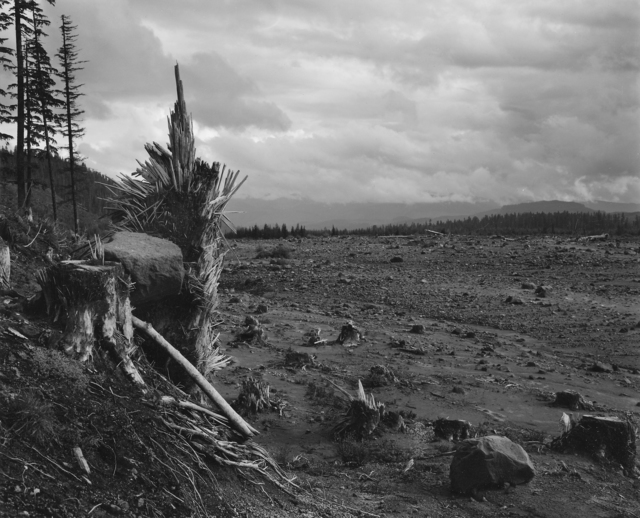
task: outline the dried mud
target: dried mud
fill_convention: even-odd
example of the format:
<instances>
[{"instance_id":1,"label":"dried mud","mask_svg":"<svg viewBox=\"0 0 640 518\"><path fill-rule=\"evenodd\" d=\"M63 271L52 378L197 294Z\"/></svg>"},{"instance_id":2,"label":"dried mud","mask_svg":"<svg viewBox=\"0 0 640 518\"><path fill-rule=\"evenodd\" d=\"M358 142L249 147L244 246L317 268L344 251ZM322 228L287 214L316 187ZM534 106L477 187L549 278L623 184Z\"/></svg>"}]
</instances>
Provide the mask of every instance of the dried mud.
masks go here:
<instances>
[{"instance_id":1,"label":"dried mud","mask_svg":"<svg viewBox=\"0 0 640 518\"><path fill-rule=\"evenodd\" d=\"M559 419L564 409L552 406L557 391L576 390L595 410L573 412L575 419L586 413L621 417L637 424L640 408L640 240L636 239L591 243L563 238L527 238L512 240L454 236L442 240L414 236L377 238L343 237L283 241L292 253L289 259L256 258L258 246L267 251L279 243L233 240L221 284L221 344L233 365L216 374L214 385L230 401L235 401L244 380L251 377L269 383L273 409L247 418L262 433L255 439L297 480L296 499L268 485L260 487L230 471L215 467L216 481L198 486L212 516L418 516L441 517L510 516L640 516L640 482L612 460L578 452L561 454L548 449L549 441L560 434ZM153 394L139 396L116 371L98 372L60 358L51 348L57 332L45 320L25 317L9 297L0 316L0 396L7 402L12 395L31 391L48 407L63 433L53 443L39 445L0 427L0 516L191 516L180 485L163 465L182 458L159 422ZM534 481L514 489L487 491L481 501L450 493L448 477L452 442L434 436L433 421L444 418L469 420L478 433L500 433L525 446L537 470ZM363 441L334 441L332 429L345 413L345 396L335 385L355 396L358 380L388 409L404 416L405 432L383 424ZM42 261L16 253L16 277L27 292L33 290L32 272ZM343 324L350 320L365 333L365 340L352 348L335 343ZM264 329L263 341L244 342L236 340L248 314L258 319ZM75 462L70 448L80 444L92 470L88 485ZM308 332L319 328L324 344L308 347ZM28 337L26 342L6 335L9 326ZM383 365L392 376L371 375L371 368ZM147 369L146 373L158 390L167 388ZM605 372L591 370L597 361Z\"/></svg>"}]
</instances>

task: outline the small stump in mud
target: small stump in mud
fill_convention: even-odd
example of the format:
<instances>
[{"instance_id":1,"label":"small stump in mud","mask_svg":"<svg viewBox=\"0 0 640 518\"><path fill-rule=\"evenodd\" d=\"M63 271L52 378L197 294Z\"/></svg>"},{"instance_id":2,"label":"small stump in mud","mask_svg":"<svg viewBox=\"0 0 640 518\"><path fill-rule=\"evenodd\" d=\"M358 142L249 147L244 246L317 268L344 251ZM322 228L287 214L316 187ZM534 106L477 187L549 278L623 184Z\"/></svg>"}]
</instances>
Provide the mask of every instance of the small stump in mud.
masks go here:
<instances>
[{"instance_id":1,"label":"small stump in mud","mask_svg":"<svg viewBox=\"0 0 640 518\"><path fill-rule=\"evenodd\" d=\"M413 324L409 332L415 334L425 334L425 326L421 324L415 324L414 326Z\"/></svg>"},{"instance_id":2,"label":"small stump in mud","mask_svg":"<svg viewBox=\"0 0 640 518\"><path fill-rule=\"evenodd\" d=\"M377 427L381 419L385 412L384 404L376 402L372 394L365 394L361 381L358 382L359 387L357 399L352 399L344 419L335 426L333 432L336 439L352 438L356 440L361 440L365 437L370 435Z\"/></svg>"},{"instance_id":3,"label":"small stump in mud","mask_svg":"<svg viewBox=\"0 0 640 518\"><path fill-rule=\"evenodd\" d=\"M363 385L367 388L375 388L397 383L399 381L391 369L390 369L384 365L375 365L370 368L369 374L363 381Z\"/></svg>"},{"instance_id":4,"label":"small stump in mud","mask_svg":"<svg viewBox=\"0 0 640 518\"><path fill-rule=\"evenodd\" d=\"M301 352L297 352L290 348L285 355L284 366L292 368L300 368L315 365L316 356Z\"/></svg>"},{"instance_id":5,"label":"small stump in mud","mask_svg":"<svg viewBox=\"0 0 640 518\"><path fill-rule=\"evenodd\" d=\"M233 404L233 408L242 416L253 415L271 408L270 389L268 383L253 378L249 378L243 381L241 390L239 396Z\"/></svg>"},{"instance_id":6,"label":"small stump in mud","mask_svg":"<svg viewBox=\"0 0 640 518\"><path fill-rule=\"evenodd\" d=\"M315 329L311 329L304 334L304 338L306 341L305 345L311 347L322 345L326 344L327 340L320 338L321 331L320 327Z\"/></svg>"},{"instance_id":7,"label":"small stump in mud","mask_svg":"<svg viewBox=\"0 0 640 518\"><path fill-rule=\"evenodd\" d=\"M358 345L361 340L364 340L364 336L362 332L356 327L353 321L348 321L342 326L340 334L337 339L337 343L347 346L353 346Z\"/></svg>"},{"instance_id":8,"label":"small stump in mud","mask_svg":"<svg viewBox=\"0 0 640 518\"><path fill-rule=\"evenodd\" d=\"M436 420L434 423L434 432L435 436L449 441L457 441L469 439L473 436L473 425L469 422L464 420L448 419L441 418Z\"/></svg>"},{"instance_id":9,"label":"small stump in mud","mask_svg":"<svg viewBox=\"0 0 640 518\"><path fill-rule=\"evenodd\" d=\"M264 343L264 331L257 318L247 314L245 321L245 328L235 337L236 341L262 344Z\"/></svg>"},{"instance_id":10,"label":"small stump in mud","mask_svg":"<svg viewBox=\"0 0 640 518\"><path fill-rule=\"evenodd\" d=\"M628 471L633 472L635 466L636 452L636 433L632 424L615 417L605 417L585 415L569 432L554 440L551 445L552 449L562 452L567 451L583 451L594 455L599 459L616 461Z\"/></svg>"},{"instance_id":11,"label":"small stump in mud","mask_svg":"<svg viewBox=\"0 0 640 518\"><path fill-rule=\"evenodd\" d=\"M581 410L586 410L590 411L593 410L593 405L585 401L579 393L569 390L556 393L556 398L552 404L552 406L567 408L574 411Z\"/></svg>"}]
</instances>

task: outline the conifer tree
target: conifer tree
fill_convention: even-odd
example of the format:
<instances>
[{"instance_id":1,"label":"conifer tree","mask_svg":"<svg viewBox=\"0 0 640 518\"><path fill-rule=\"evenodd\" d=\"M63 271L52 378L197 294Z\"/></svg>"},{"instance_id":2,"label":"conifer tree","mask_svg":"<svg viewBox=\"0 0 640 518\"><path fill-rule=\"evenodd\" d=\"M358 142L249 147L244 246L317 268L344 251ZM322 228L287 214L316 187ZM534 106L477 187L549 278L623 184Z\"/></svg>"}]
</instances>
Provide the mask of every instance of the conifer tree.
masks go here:
<instances>
[{"instance_id":1,"label":"conifer tree","mask_svg":"<svg viewBox=\"0 0 640 518\"><path fill-rule=\"evenodd\" d=\"M59 59L61 68L58 73L63 82L62 101L64 109L62 134L66 137L68 142L69 166L71 182L71 191L74 219L74 231L78 234L78 223L75 181L75 162L78 157L73 142L84 134L84 129L80 125L80 117L85 112L78 107L78 98L83 95L80 91L82 85L76 84L75 72L82 70L81 64L85 62L79 60L75 44L77 36L74 32L77 27L72 25L71 20L68 16L62 14L61 19L62 45L56 55Z\"/></svg>"},{"instance_id":2,"label":"conifer tree","mask_svg":"<svg viewBox=\"0 0 640 518\"><path fill-rule=\"evenodd\" d=\"M24 0L14 0L12 9L13 13L13 22L15 33L15 60L14 71L16 78L16 90L15 94L16 102L15 108L17 112L15 116L16 128L16 152L17 202L18 208L22 208L25 202L26 193L25 190L25 180L23 164L25 118L24 89L25 85L24 78L23 33L27 31L25 21L25 12L31 3Z\"/></svg>"},{"instance_id":3,"label":"conifer tree","mask_svg":"<svg viewBox=\"0 0 640 518\"><path fill-rule=\"evenodd\" d=\"M25 204L26 199L24 161L25 127L25 95L24 44L23 37L30 37L33 32L30 22L32 18L30 15L34 8L38 8L37 0L13 0L11 9L12 21L15 33L15 64L8 67L14 74L16 78L15 91L12 95L16 100L16 105L11 107L16 113L13 118L16 124L16 166L18 207L22 208ZM47 0L51 5L55 5L55 0Z\"/></svg>"},{"instance_id":4,"label":"conifer tree","mask_svg":"<svg viewBox=\"0 0 640 518\"><path fill-rule=\"evenodd\" d=\"M61 107L62 103L55 95L54 87L56 82L53 78L57 73L56 69L52 66L47 52L42 43L42 38L47 35L42 31L43 27L51 24L39 7L35 6L32 11L33 36L30 41L30 56L32 61L29 78L30 87L27 91L33 110L39 114L38 121L40 125L34 128L36 132L36 144L44 142L51 193L54 222L57 220L57 209L51 155L57 152L54 137L57 132L55 128L55 115L52 108Z\"/></svg>"}]
</instances>

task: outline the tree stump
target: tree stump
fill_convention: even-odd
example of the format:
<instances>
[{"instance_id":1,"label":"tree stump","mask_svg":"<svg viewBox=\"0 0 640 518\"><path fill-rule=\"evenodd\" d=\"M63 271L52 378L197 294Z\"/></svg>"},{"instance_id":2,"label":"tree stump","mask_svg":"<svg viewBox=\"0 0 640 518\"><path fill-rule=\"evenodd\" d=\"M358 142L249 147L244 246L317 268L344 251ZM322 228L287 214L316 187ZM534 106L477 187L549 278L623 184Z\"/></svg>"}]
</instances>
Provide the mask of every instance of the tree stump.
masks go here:
<instances>
[{"instance_id":1,"label":"tree stump","mask_svg":"<svg viewBox=\"0 0 640 518\"><path fill-rule=\"evenodd\" d=\"M0 288L5 289L10 289L10 250L8 245L0 240Z\"/></svg>"},{"instance_id":2,"label":"tree stump","mask_svg":"<svg viewBox=\"0 0 640 518\"><path fill-rule=\"evenodd\" d=\"M587 410L591 411L594 410L593 405L585 401L579 393L569 390L558 392L556 392L556 398L552 404L552 406L556 406L569 409L574 411L583 410Z\"/></svg>"},{"instance_id":3,"label":"tree stump","mask_svg":"<svg viewBox=\"0 0 640 518\"><path fill-rule=\"evenodd\" d=\"M56 321L61 319L65 324L65 329L60 342L66 353L82 362L92 361L96 345L114 355L125 373L137 384L144 385L144 381L132 361L130 356L135 350L131 310L129 298L130 282L121 264L109 262L94 265L92 261L65 261L38 272L37 277L45 299L47 313Z\"/></svg>"},{"instance_id":4,"label":"tree stump","mask_svg":"<svg viewBox=\"0 0 640 518\"><path fill-rule=\"evenodd\" d=\"M551 447L558 451L584 451L595 455L599 458L616 461L629 471L633 471L635 465L636 451L636 433L632 424L615 417L584 415L577 425L568 432L553 441Z\"/></svg>"}]
</instances>

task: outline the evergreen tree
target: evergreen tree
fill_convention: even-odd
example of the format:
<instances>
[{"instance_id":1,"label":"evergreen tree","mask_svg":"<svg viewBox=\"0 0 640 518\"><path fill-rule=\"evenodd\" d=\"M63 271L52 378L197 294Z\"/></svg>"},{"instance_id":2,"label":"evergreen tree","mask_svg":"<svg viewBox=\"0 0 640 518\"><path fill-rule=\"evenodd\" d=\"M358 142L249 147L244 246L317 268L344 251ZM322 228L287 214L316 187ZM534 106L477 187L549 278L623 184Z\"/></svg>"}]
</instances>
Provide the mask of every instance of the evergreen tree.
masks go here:
<instances>
[{"instance_id":1,"label":"evergreen tree","mask_svg":"<svg viewBox=\"0 0 640 518\"><path fill-rule=\"evenodd\" d=\"M18 207L21 208L25 206L26 199L24 157L26 111L25 102L26 95L25 86L25 61L24 50L25 40L33 35L33 30L31 26L32 11L39 8L36 0L12 0L10 12L15 33L15 64L4 66L12 71L17 81L13 86L15 91L11 96L15 98L16 104L10 107L11 112L15 110L15 115L11 118L16 124L16 151L15 155L16 165ZM47 0L51 5L55 5L55 0Z\"/></svg>"},{"instance_id":2,"label":"evergreen tree","mask_svg":"<svg viewBox=\"0 0 640 518\"><path fill-rule=\"evenodd\" d=\"M25 202L25 180L23 162L25 123L25 105L24 100L25 96L24 91L25 87L24 78L23 34L28 32L25 13L32 3L24 0L13 0L13 22L15 33L15 64L12 68L16 77L16 91L14 95L16 100L15 108L17 112L15 117L17 138L16 139L16 165L17 187L17 203L19 208L22 208Z\"/></svg>"},{"instance_id":3,"label":"evergreen tree","mask_svg":"<svg viewBox=\"0 0 640 518\"><path fill-rule=\"evenodd\" d=\"M81 95L80 89L82 85L76 84L75 72L83 69L79 65L85 62L79 60L75 44L77 36L74 32L77 27L72 25L69 16L62 15L61 19L62 45L57 53L61 66L59 73L64 85L63 96L64 113L63 118L64 123L62 132L68 141L69 168L71 181L71 192L74 216L74 231L78 234L78 223L75 178L75 164L79 157L74 146L74 141L84 135L84 128L80 127L81 115L85 112L78 107L78 100Z\"/></svg>"},{"instance_id":4,"label":"evergreen tree","mask_svg":"<svg viewBox=\"0 0 640 518\"><path fill-rule=\"evenodd\" d=\"M42 38L46 35L41 28L51 24L40 8L35 6L32 12L33 36L30 42L30 54L32 61L29 83L28 96L39 116L40 127L36 127L38 142L44 142L51 193L54 222L57 221L57 209L51 157L52 153L57 153L54 137L57 132L55 128L55 116L51 108L61 107L62 103L54 94L55 81L53 78L57 73L56 69L52 66L47 52L42 45Z\"/></svg>"}]
</instances>

